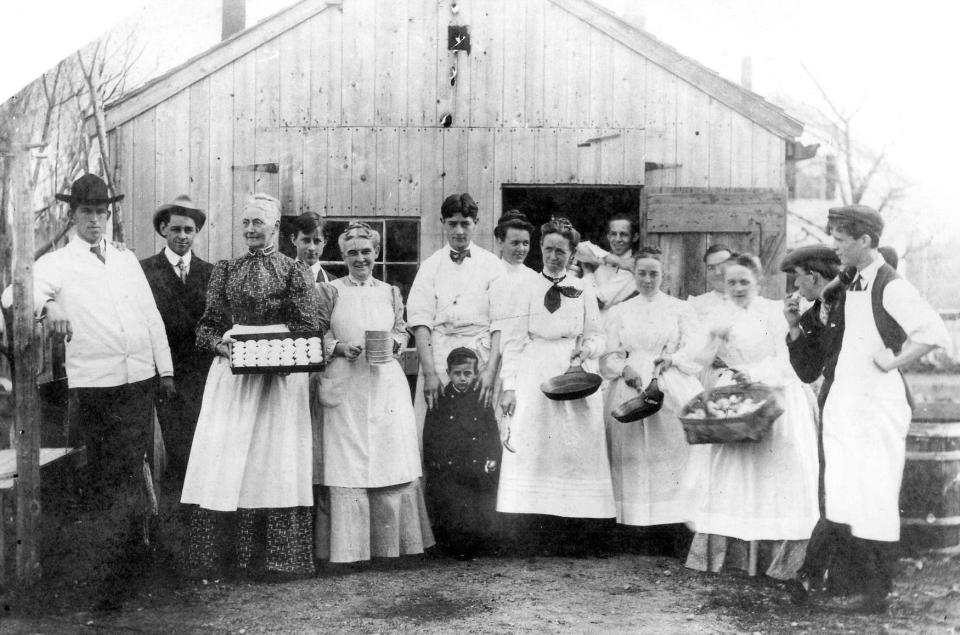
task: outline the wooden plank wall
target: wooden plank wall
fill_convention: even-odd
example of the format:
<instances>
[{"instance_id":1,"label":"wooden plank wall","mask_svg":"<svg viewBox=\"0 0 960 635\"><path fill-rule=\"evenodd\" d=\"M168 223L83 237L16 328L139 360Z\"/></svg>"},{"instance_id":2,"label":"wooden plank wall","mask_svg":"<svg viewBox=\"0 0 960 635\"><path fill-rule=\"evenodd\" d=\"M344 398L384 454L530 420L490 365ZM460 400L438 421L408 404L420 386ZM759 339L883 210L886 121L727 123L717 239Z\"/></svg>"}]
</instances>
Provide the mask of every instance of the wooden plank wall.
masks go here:
<instances>
[{"instance_id":1,"label":"wooden plank wall","mask_svg":"<svg viewBox=\"0 0 960 635\"><path fill-rule=\"evenodd\" d=\"M428 254L441 245L439 207L446 194L468 190L481 205L480 243L492 247L492 227L501 210L502 183L641 185L653 187L746 188L783 188L783 140L547 0L456 0L398 0L374 5L376 0L344 0L341 6L332 6L116 129L121 180L129 192L126 210L128 241L142 258L160 246L149 222L155 206L185 192L209 209L209 221L197 244L200 255L216 259L232 256L239 247L234 221L245 195L257 189L279 196L288 215L311 209L325 215L421 216L421 253ZM471 54L447 51L447 25L464 24L471 28ZM703 238L652 235L676 261ZM278 172L255 170L250 166L276 163ZM645 172L644 161L660 166ZM440 122L449 114L449 128Z\"/></svg>"}]
</instances>

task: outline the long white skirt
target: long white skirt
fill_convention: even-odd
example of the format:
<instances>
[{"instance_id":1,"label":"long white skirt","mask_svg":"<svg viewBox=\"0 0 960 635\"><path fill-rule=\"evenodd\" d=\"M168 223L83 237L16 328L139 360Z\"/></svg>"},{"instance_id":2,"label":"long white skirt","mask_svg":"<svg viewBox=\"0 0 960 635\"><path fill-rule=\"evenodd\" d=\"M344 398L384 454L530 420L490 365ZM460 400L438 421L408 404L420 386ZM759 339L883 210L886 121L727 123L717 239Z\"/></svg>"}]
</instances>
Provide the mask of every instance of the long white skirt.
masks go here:
<instances>
[{"instance_id":1,"label":"long white skirt","mask_svg":"<svg viewBox=\"0 0 960 635\"><path fill-rule=\"evenodd\" d=\"M658 383L665 396L661 410L651 417L630 423L621 423L610 415L611 410L640 393L619 379L612 382L606 396L605 413L618 523L645 526L686 522L691 521L698 496L692 485L697 480L689 477L688 470L702 469L702 461L697 460L693 446L687 444L682 425L677 416L679 409L688 401L701 392L701 385L697 378L671 368L664 372Z\"/></svg>"},{"instance_id":2,"label":"long white skirt","mask_svg":"<svg viewBox=\"0 0 960 635\"><path fill-rule=\"evenodd\" d=\"M288 375L233 375L225 358L216 356L209 371L184 483L181 502L216 511L234 511L239 509L313 506L312 485L312 437L307 373L292 373ZM278 325L252 327L236 325L231 332L240 333L286 331L286 327Z\"/></svg>"},{"instance_id":3,"label":"long white skirt","mask_svg":"<svg viewBox=\"0 0 960 635\"><path fill-rule=\"evenodd\" d=\"M604 427L601 396L599 392L583 399L567 401L554 401L547 398L539 388L541 382L567 371L572 344L570 339L551 340L534 339L525 348L517 378L516 409L511 422L511 444L517 453L504 452L498 492L497 512L545 514L567 517L606 518L616 516Z\"/></svg>"},{"instance_id":4,"label":"long white skirt","mask_svg":"<svg viewBox=\"0 0 960 635\"><path fill-rule=\"evenodd\" d=\"M772 424L766 436L759 442L716 444L711 445L709 470L701 481L704 491L694 522L696 532L749 540L805 540L809 538L819 517L818 492L818 461L816 427L809 403L799 382L795 382L776 392L785 413Z\"/></svg>"}]
</instances>

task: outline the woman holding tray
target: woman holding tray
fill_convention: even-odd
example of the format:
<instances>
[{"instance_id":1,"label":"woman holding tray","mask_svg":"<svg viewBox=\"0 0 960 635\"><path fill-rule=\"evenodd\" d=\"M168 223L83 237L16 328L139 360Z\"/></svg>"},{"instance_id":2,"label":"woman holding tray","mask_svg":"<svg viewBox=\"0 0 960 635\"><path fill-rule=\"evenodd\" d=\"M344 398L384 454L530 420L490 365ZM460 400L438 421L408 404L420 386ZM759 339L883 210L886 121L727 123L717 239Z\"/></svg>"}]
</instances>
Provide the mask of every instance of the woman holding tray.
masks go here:
<instances>
[{"instance_id":1,"label":"woman holding tray","mask_svg":"<svg viewBox=\"0 0 960 635\"><path fill-rule=\"evenodd\" d=\"M275 241L280 222L280 204L274 197L256 193L247 200L241 216L241 230L249 252L239 258L217 263L210 279L205 312L197 328L197 345L217 353L209 372L182 493L182 503L196 506L191 520L188 556L191 576L207 577L218 575L220 546L219 512L231 512L235 530L236 571L242 575L260 575L280 579L312 575L312 442L307 373L232 375L229 345L234 334L293 332L315 332L326 328L328 320L307 266L277 252Z\"/></svg>"},{"instance_id":2,"label":"woman holding tray","mask_svg":"<svg viewBox=\"0 0 960 635\"><path fill-rule=\"evenodd\" d=\"M729 300L705 323L710 339L698 357L705 363L720 355L741 381L761 382L775 389L776 398L784 411L760 441L712 444L709 469L700 482L704 495L693 516L696 533L686 563L689 568L718 572L726 565L753 571L755 567L778 580L793 579L804 558L806 543L819 517L817 436L813 411L800 382L791 367L785 341L787 328L780 303L757 296L761 268L758 259L747 254L731 258L724 271Z\"/></svg>"},{"instance_id":3,"label":"woman holding tray","mask_svg":"<svg viewBox=\"0 0 960 635\"><path fill-rule=\"evenodd\" d=\"M615 510L603 422L601 394L597 393L570 401L550 401L540 389L541 383L566 371L571 364L598 358L604 351L604 336L600 322L598 304L590 286L565 272L579 241L579 234L566 219L555 219L541 227L541 248L544 266L541 274L522 281L516 289L516 314L522 317L517 327L501 321L493 323L493 330L503 330L505 343L501 376L504 385L500 405L505 416L512 416L512 445L517 452L504 452L498 494L497 511L515 514L541 514L572 519L613 518ZM590 524L579 520L561 522L540 520L557 526L556 535L563 541L556 546L566 552L574 541L582 543Z\"/></svg>"},{"instance_id":4,"label":"woman holding tray","mask_svg":"<svg viewBox=\"0 0 960 635\"><path fill-rule=\"evenodd\" d=\"M343 563L421 553L434 542L427 517L421 482L421 463L415 417L408 384L399 362L392 356L406 344L403 303L398 288L374 278L372 274L382 241L378 232L363 223L351 223L339 238L339 247L349 274L331 283L335 299L325 346L331 362L321 378L319 398L323 407L322 462L322 487L316 510L316 552L318 559ZM387 345L375 350L376 340L366 337L372 331L388 334Z\"/></svg>"},{"instance_id":5,"label":"woman holding tray","mask_svg":"<svg viewBox=\"0 0 960 635\"><path fill-rule=\"evenodd\" d=\"M607 352L600 362L601 374L612 382L605 396L605 417L618 523L639 526L672 525L663 529L664 538L672 538L673 547L685 553L690 532L679 523L690 521L690 508L696 501L695 492L685 484L684 474L698 463L694 458L702 449L688 445L677 415L683 405L702 391L698 376L703 366L694 359L702 343L695 311L689 304L660 291L663 269L661 251L654 247L643 247L636 251L633 272L638 295L611 308L606 319ZM611 416L612 410L638 394L659 372L659 386L665 396L662 408L654 415L637 421L622 423Z\"/></svg>"}]
</instances>

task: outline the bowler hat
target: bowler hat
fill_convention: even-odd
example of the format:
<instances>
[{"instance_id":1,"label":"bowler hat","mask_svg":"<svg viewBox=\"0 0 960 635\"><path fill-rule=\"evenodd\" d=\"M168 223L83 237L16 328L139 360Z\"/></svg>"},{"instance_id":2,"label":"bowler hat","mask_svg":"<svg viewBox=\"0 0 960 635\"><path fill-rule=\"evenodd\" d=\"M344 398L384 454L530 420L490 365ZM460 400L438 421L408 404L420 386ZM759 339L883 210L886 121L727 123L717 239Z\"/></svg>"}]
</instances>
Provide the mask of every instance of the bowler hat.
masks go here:
<instances>
[{"instance_id":1,"label":"bowler hat","mask_svg":"<svg viewBox=\"0 0 960 635\"><path fill-rule=\"evenodd\" d=\"M194 204L191 198L187 195L179 195L172 202L162 205L154 212L153 223L156 233L161 234L160 227L161 223L167 223L172 214L181 215L191 218L195 221L197 231L201 230L205 222L206 217L204 212Z\"/></svg>"},{"instance_id":2,"label":"bowler hat","mask_svg":"<svg viewBox=\"0 0 960 635\"><path fill-rule=\"evenodd\" d=\"M834 250L824 245L806 245L797 248L789 252L780 263L780 271L787 273L794 273L795 266L805 267L807 263L815 261L820 261L840 266L840 260Z\"/></svg>"},{"instance_id":3,"label":"bowler hat","mask_svg":"<svg viewBox=\"0 0 960 635\"><path fill-rule=\"evenodd\" d=\"M110 197L106 183L98 175L87 173L73 181L70 194L55 194L56 199L70 204L72 207L85 204L91 205L108 204L116 202L124 198L123 194Z\"/></svg>"},{"instance_id":4,"label":"bowler hat","mask_svg":"<svg viewBox=\"0 0 960 635\"><path fill-rule=\"evenodd\" d=\"M868 206L862 205L848 205L846 206L829 208L828 213L828 222L855 222L860 224L873 233L879 236L884 228L884 222L882 217L879 212Z\"/></svg>"}]
</instances>

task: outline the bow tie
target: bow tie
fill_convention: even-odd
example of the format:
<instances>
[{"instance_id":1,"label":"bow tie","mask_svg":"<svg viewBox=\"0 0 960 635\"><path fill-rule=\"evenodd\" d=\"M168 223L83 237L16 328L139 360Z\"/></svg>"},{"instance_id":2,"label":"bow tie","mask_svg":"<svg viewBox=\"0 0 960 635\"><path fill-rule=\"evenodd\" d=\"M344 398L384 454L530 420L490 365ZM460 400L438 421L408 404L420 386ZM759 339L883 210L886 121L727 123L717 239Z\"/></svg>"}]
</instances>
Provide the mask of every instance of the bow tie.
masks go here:
<instances>
[{"instance_id":1,"label":"bow tie","mask_svg":"<svg viewBox=\"0 0 960 635\"><path fill-rule=\"evenodd\" d=\"M459 252L451 250L449 253L451 260L455 263L459 264L463 262L463 260L471 256L470 249L466 249Z\"/></svg>"},{"instance_id":2,"label":"bow tie","mask_svg":"<svg viewBox=\"0 0 960 635\"><path fill-rule=\"evenodd\" d=\"M552 283L551 287L546 292L544 298L544 306L549 313L553 313L560 307L561 301L561 296L569 298L579 298L583 291L571 286L559 286L559 283L565 279L565 275L558 278L553 278L544 273L541 274Z\"/></svg>"}]
</instances>

